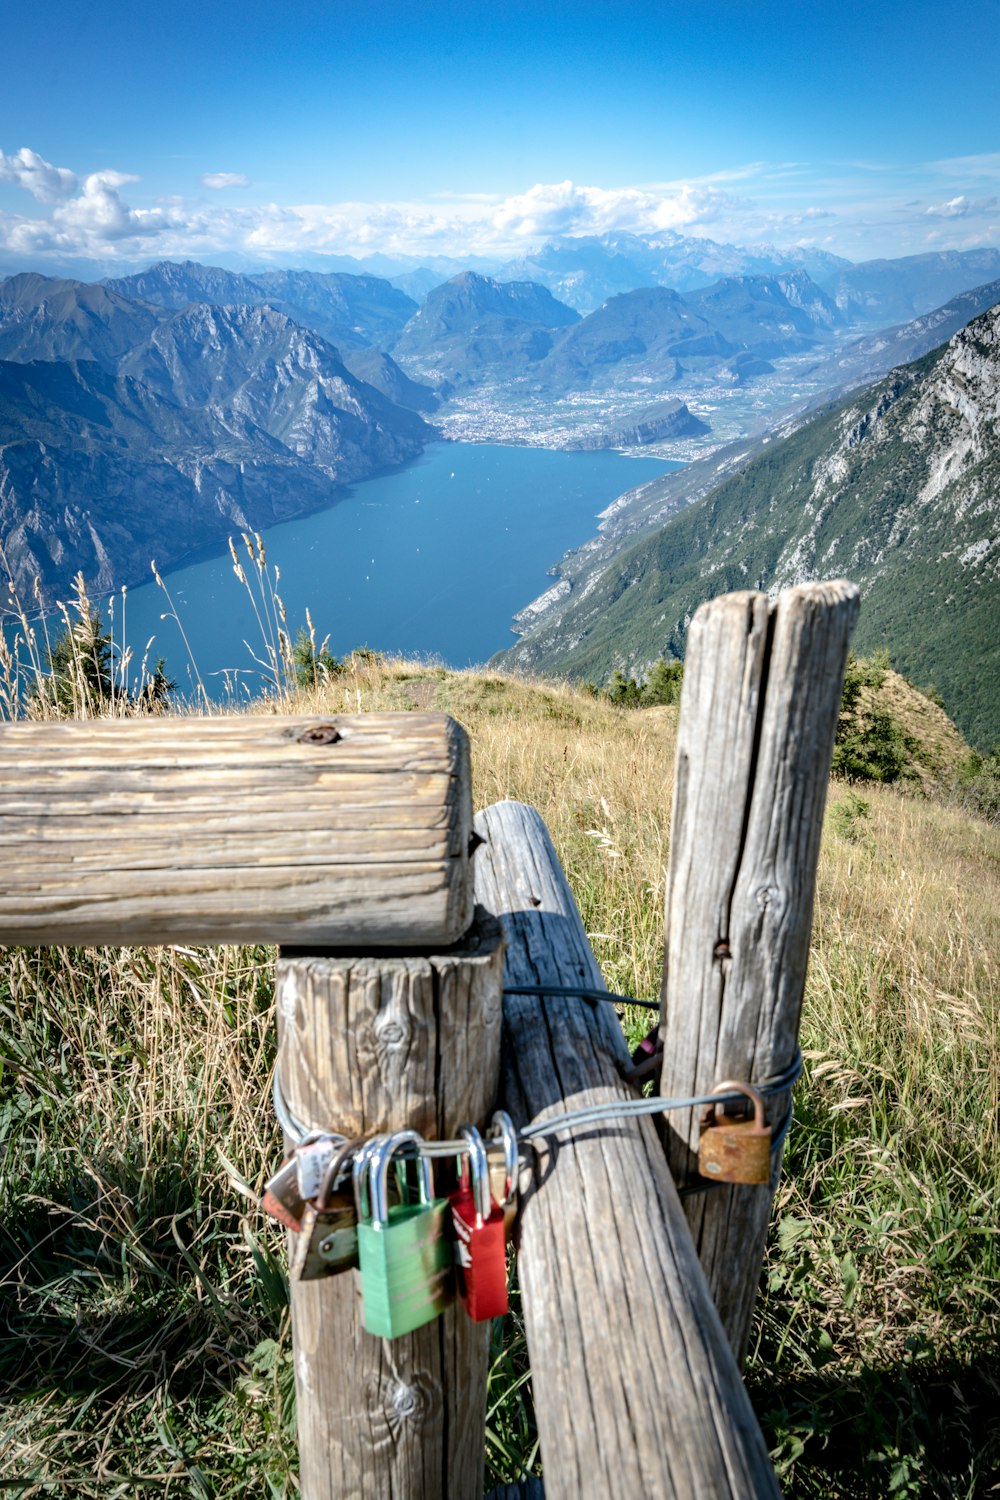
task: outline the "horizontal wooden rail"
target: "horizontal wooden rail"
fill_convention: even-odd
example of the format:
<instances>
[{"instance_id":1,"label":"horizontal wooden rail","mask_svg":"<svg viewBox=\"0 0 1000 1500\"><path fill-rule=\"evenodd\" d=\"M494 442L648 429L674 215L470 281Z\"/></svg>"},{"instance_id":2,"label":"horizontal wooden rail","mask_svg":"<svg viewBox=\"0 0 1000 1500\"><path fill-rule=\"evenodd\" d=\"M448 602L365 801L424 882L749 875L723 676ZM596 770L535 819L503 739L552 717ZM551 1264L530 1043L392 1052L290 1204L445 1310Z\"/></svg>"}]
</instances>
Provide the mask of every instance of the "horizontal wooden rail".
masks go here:
<instances>
[{"instance_id":1,"label":"horizontal wooden rail","mask_svg":"<svg viewBox=\"0 0 1000 1500\"><path fill-rule=\"evenodd\" d=\"M470 862L471 802L467 737L459 725L443 714L410 713L345 716L239 716L13 723L0 726L0 858L4 867L0 944L280 943L311 947L433 947L451 944L466 931L473 917Z\"/></svg>"},{"instance_id":2,"label":"horizontal wooden rail","mask_svg":"<svg viewBox=\"0 0 1000 1500\"><path fill-rule=\"evenodd\" d=\"M704 1277L655 1127L649 1118L614 1121L548 1137L522 1176L519 1273L547 1500L634 1500L638 1495L689 1500L742 1500L779 1494L767 1451ZM486 841L474 857L476 899L500 918L507 940L505 984L605 985L544 824L534 809L505 801L477 816L475 829ZM619 1075L631 1060L612 1006L557 998L547 1001L510 996L505 1001L501 1064L501 1100L518 1126L573 1108L633 1096Z\"/></svg>"}]
</instances>

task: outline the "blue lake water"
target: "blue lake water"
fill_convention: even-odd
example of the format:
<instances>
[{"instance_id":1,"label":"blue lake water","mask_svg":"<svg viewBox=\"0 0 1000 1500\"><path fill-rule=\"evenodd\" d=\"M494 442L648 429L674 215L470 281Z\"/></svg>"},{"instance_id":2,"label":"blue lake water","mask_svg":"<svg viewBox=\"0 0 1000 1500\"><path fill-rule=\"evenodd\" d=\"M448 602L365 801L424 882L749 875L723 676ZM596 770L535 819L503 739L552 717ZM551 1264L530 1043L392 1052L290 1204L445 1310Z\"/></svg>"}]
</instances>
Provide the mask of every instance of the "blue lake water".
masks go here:
<instances>
[{"instance_id":1,"label":"blue lake water","mask_svg":"<svg viewBox=\"0 0 1000 1500\"><path fill-rule=\"evenodd\" d=\"M418 460L400 470L358 483L333 507L263 532L269 568L280 568L279 590L293 635L309 608L319 640L329 634L331 651L338 656L357 646L435 657L452 666L476 665L512 642L511 616L548 586L547 567L596 533L596 515L621 493L680 465L652 458L628 458L616 453L572 453L484 444L435 443ZM257 686L251 649L261 655L261 633L246 591L235 578L229 554L174 570L163 578L209 693L223 691L222 672L238 670L240 681ZM188 654L175 621L160 617L170 609L163 592L154 583L128 591L127 636L136 655L151 635L182 691L189 688ZM236 535L241 559L250 574L246 552Z\"/></svg>"}]
</instances>

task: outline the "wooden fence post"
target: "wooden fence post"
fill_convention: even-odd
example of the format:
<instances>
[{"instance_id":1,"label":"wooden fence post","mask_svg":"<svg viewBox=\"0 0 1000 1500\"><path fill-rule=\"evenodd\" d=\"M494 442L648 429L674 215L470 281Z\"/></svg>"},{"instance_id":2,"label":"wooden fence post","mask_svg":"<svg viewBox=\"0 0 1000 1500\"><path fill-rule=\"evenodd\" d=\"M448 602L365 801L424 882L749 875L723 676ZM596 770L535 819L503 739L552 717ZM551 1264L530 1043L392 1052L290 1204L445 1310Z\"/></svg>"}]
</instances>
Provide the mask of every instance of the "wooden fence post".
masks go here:
<instances>
[{"instance_id":1,"label":"wooden fence post","mask_svg":"<svg viewBox=\"0 0 1000 1500\"><path fill-rule=\"evenodd\" d=\"M353 1137L412 1126L428 1137L451 1138L463 1122L488 1125L496 1094L499 1066L503 940L496 922L481 913L464 940L440 956L309 956L283 950L275 971L279 1037L278 1070L284 1097L294 1116L309 1128L333 1128ZM479 1500L483 1486L485 1395L490 1325L473 1323L459 1306L412 1334L387 1342L364 1332L355 1274L292 1284L292 1311L302 1494L305 1500Z\"/></svg>"},{"instance_id":2,"label":"wooden fence post","mask_svg":"<svg viewBox=\"0 0 1000 1500\"><path fill-rule=\"evenodd\" d=\"M702 1273L655 1127L650 1117L612 1120L552 1133L525 1154L518 1265L547 1500L634 1500L641 1495L663 1500L743 1500L779 1494L767 1451ZM502 920L507 943L505 982L511 986L549 984L606 988L543 821L534 809L504 801L477 815L475 828L486 841L474 858L475 897ZM631 1064L620 1025L611 1005L553 996L546 1000L508 995L504 1007L501 1101L519 1127L572 1108L636 1098L620 1076Z\"/></svg>"},{"instance_id":3,"label":"wooden fence post","mask_svg":"<svg viewBox=\"0 0 1000 1500\"><path fill-rule=\"evenodd\" d=\"M858 589L838 580L792 587L771 602L761 593L732 593L700 607L690 626L680 720L667 898L661 1036L665 1048L660 1091L675 1096L701 1095L726 1078L757 1083L784 1070L796 1055L821 827L849 639L859 608ZM684 1206L705 1274L736 1357L744 1358L780 1161L777 1152L769 1187L730 1187L685 1197ZM668 1159L677 1182L695 1181L700 1110L671 1113L665 1122ZM790 1103L790 1093L769 1100L769 1119L780 1124Z\"/></svg>"}]
</instances>

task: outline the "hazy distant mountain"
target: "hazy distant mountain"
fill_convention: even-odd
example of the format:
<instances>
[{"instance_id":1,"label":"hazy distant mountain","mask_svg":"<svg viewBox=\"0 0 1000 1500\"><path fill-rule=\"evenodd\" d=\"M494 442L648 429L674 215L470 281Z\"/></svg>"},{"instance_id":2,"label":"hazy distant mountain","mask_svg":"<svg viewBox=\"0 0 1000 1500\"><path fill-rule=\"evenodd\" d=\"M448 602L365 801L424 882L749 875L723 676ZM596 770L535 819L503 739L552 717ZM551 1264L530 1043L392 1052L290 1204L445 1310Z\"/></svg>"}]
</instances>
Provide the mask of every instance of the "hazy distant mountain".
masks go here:
<instances>
[{"instance_id":1,"label":"hazy distant mountain","mask_svg":"<svg viewBox=\"0 0 1000 1500\"><path fill-rule=\"evenodd\" d=\"M977 315L1000 302L1000 279L961 293L942 306L918 318L850 342L818 367L830 388L862 384L878 378L896 366L913 361L938 346Z\"/></svg>"},{"instance_id":2,"label":"hazy distant mountain","mask_svg":"<svg viewBox=\"0 0 1000 1500\"><path fill-rule=\"evenodd\" d=\"M344 347L374 346L388 349L417 310L418 302L383 278L373 275L356 275L302 271L276 271L251 278L264 294L264 299L288 313L293 320Z\"/></svg>"},{"instance_id":3,"label":"hazy distant mountain","mask_svg":"<svg viewBox=\"0 0 1000 1500\"><path fill-rule=\"evenodd\" d=\"M578 314L552 297L546 289L529 282L502 283L467 271L432 291L404 329L391 351L396 359L436 384L446 383L453 387L469 386L499 370L506 376L523 373L551 350L559 330L578 322Z\"/></svg>"},{"instance_id":4,"label":"hazy distant mountain","mask_svg":"<svg viewBox=\"0 0 1000 1500\"><path fill-rule=\"evenodd\" d=\"M933 252L896 259L879 259L844 267L822 284L850 321L880 328L897 324L926 314L960 293L1000 278L1000 250L982 250Z\"/></svg>"},{"instance_id":5,"label":"hazy distant mountain","mask_svg":"<svg viewBox=\"0 0 1000 1500\"><path fill-rule=\"evenodd\" d=\"M811 348L840 319L835 304L800 270L776 277L744 276L726 278L706 288L687 293L686 301L734 345L764 359L772 359Z\"/></svg>"},{"instance_id":6,"label":"hazy distant mountain","mask_svg":"<svg viewBox=\"0 0 1000 1500\"><path fill-rule=\"evenodd\" d=\"M239 274L189 261L181 263L161 262L138 274L105 282L105 286L118 294L177 311L192 303L231 306L269 304L286 313L292 320L340 347L389 346L418 307L416 302L381 277L348 273L284 270L249 275Z\"/></svg>"},{"instance_id":7,"label":"hazy distant mountain","mask_svg":"<svg viewBox=\"0 0 1000 1500\"><path fill-rule=\"evenodd\" d=\"M129 299L104 286L25 273L0 281L0 358L19 360L50 359L94 359L109 367L128 349L151 332L163 315L158 309Z\"/></svg>"},{"instance_id":8,"label":"hazy distant mountain","mask_svg":"<svg viewBox=\"0 0 1000 1500\"><path fill-rule=\"evenodd\" d=\"M387 278L392 284L418 303L422 303L429 292L442 284L447 279L438 272L425 266L420 266L411 271L403 272Z\"/></svg>"},{"instance_id":9,"label":"hazy distant mountain","mask_svg":"<svg viewBox=\"0 0 1000 1500\"><path fill-rule=\"evenodd\" d=\"M251 305L264 300L256 283L246 275L214 266L207 266L190 260L183 262L161 261L136 274L105 280L103 284L106 289L129 299L142 301L175 311L180 310L192 303L208 303L214 305Z\"/></svg>"},{"instance_id":10,"label":"hazy distant mountain","mask_svg":"<svg viewBox=\"0 0 1000 1500\"><path fill-rule=\"evenodd\" d=\"M654 236L641 236L623 233L568 238L551 242L529 256L508 263L497 272L497 280L530 279L548 287L558 298L585 313L595 310L611 296L643 287L664 286L686 293L728 276L752 274L772 275L800 268L814 278L828 277L850 263L825 252L806 249L782 251L771 246L739 247L665 231Z\"/></svg>"},{"instance_id":11,"label":"hazy distant mountain","mask_svg":"<svg viewBox=\"0 0 1000 1500\"><path fill-rule=\"evenodd\" d=\"M742 587L774 590L811 577L847 576L861 583L864 601L855 644L864 651L885 644L896 666L920 683L934 682L969 740L988 748L1000 738L1000 705L995 688L1000 666L1000 306L977 317L943 347L810 419L785 440L760 443L758 457L658 530L618 553L608 567L561 581L520 617L526 635L501 659L533 671L560 671L603 678L616 666L640 670L664 652L682 655L689 616L703 599Z\"/></svg>"},{"instance_id":12,"label":"hazy distant mountain","mask_svg":"<svg viewBox=\"0 0 1000 1500\"><path fill-rule=\"evenodd\" d=\"M709 320L692 309L689 300L664 287L640 289L612 297L602 307L573 326L533 373L548 391L580 389L614 379L650 377L662 382L675 378L680 372L682 359L712 358L718 362L738 352L738 345L727 340Z\"/></svg>"}]
</instances>

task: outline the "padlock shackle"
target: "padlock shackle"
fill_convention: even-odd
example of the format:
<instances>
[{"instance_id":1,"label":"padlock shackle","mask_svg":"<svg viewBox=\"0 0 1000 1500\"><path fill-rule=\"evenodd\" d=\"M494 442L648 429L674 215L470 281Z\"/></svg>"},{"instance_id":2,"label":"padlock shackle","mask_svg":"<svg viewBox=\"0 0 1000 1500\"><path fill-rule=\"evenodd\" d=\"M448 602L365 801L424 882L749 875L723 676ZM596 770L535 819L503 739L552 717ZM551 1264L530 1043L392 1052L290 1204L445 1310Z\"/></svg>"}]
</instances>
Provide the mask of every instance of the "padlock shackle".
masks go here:
<instances>
[{"instance_id":1,"label":"padlock shackle","mask_svg":"<svg viewBox=\"0 0 1000 1500\"><path fill-rule=\"evenodd\" d=\"M750 1100L754 1107L754 1117L755 1125L762 1129L767 1129L766 1108L763 1096L755 1087L745 1082L731 1080L727 1080L714 1086L710 1092L714 1094L736 1092L740 1093ZM713 1104L707 1107L714 1119L716 1106ZM725 1105L721 1100L718 1107L724 1111Z\"/></svg>"},{"instance_id":2,"label":"padlock shackle","mask_svg":"<svg viewBox=\"0 0 1000 1500\"><path fill-rule=\"evenodd\" d=\"M516 1131L510 1116L504 1110L496 1110L491 1119L491 1131L498 1133L503 1144L505 1160L505 1182L501 1207L507 1208L514 1196L519 1160L519 1149Z\"/></svg>"},{"instance_id":3,"label":"padlock shackle","mask_svg":"<svg viewBox=\"0 0 1000 1500\"><path fill-rule=\"evenodd\" d=\"M462 1125L459 1130L459 1135L467 1142L470 1167L470 1174L477 1219L476 1227L478 1228L489 1219L492 1208L488 1158L484 1142L477 1128L471 1125Z\"/></svg>"},{"instance_id":4,"label":"padlock shackle","mask_svg":"<svg viewBox=\"0 0 1000 1500\"><path fill-rule=\"evenodd\" d=\"M329 1196L335 1191L338 1180L343 1175L346 1164L362 1147L363 1143L359 1138L351 1141L344 1141L340 1148L333 1156L324 1174L314 1201L316 1209L321 1213L329 1210ZM353 1162L352 1164L352 1181L353 1179Z\"/></svg>"},{"instance_id":5,"label":"padlock shackle","mask_svg":"<svg viewBox=\"0 0 1000 1500\"><path fill-rule=\"evenodd\" d=\"M357 1218L359 1222L367 1220L369 1213L369 1205L366 1190L369 1166L379 1146L388 1138L384 1135L377 1135L363 1143L354 1158L352 1176Z\"/></svg>"},{"instance_id":6,"label":"padlock shackle","mask_svg":"<svg viewBox=\"0 0 1000 1500\"><path fill-rule=\"evenodd\" d=\"M419 1146L424 1139L416 1130L408 1129L380 1137L371 1157L369 1172L372 1228L384 1228L388 1221L388 1171L395 1154L406 1145L414 1144L418 1146L419 1182L420 1201L422 1205L430 1204L433 1198L433 1187L429 1159L419 1153Z\"/></svg>"}]
</instances>

